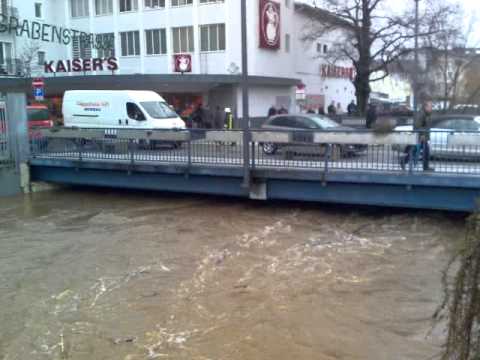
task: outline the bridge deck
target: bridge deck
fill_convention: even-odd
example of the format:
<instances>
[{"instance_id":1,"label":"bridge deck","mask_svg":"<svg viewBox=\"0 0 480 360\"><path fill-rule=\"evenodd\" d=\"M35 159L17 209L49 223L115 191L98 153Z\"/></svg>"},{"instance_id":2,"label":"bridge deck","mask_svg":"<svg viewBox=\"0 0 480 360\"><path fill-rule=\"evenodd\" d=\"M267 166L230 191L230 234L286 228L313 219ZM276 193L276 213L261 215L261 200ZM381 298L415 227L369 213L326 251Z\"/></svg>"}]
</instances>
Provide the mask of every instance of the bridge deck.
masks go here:
<instances>
[{"instance_id":1,"label":"bridge deck","mask_svg":"<svg viewBox=\"0 0 480 360\"><path fill-rule=\"evenodd\" d=\"M179 148L157 147L153 142L147 146L134 139L104 139L100 141L63 139L57 136L45 143L46 136L36 140L32 148L31 165L33 179L73 184L216 194L249 197L259 199L283 199L394 206L471 211L476 207L476 199L480 194L480 164L475 157L456 156L451 158L431 160L434 171L423 172L420 159L402 169L399 160L404 153L394 150L394 144L368 145L356 152L334 155L335 144L327 145L296 143L282 144L278 152L270 156L263 153L260 142L250 142L247 166L253 179L249 189L242 186L244 171L243 149L241 142L209 141L202 139L182 141ZM232 140L230 133L226 138ZM317 152L322 147L322 153Z\"/></svg>"}]
</instances>

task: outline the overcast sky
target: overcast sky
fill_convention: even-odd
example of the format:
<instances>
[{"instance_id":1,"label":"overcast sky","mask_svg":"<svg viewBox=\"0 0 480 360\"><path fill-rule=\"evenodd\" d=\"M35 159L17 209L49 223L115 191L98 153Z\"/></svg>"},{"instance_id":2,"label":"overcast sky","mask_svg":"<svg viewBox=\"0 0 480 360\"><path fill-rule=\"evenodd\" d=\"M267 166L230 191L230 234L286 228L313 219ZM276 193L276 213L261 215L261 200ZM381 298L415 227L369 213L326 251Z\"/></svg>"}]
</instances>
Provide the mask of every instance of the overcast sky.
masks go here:
<instances>
[{"instance_id":1,"label":"overcast sky","mask_svg":"<svg viewBox=\"0 0 480 360\"><path fill-rule=\"evenodd\" d=\"M472 21L476 24L473 28L473 32L470 37L470 46L480 47L480 0L450 0L456 2L458 1L464 7L466 16L465 17L465 28L467 28ZM401 1L395 0L385 0L387 7L391 7L401 9L408 5L410 3L414 6L414 0L405 0ZM310 4L317 3L319 6L322 2L322 0L296 0Z\"/></svg>"}]
</instances>

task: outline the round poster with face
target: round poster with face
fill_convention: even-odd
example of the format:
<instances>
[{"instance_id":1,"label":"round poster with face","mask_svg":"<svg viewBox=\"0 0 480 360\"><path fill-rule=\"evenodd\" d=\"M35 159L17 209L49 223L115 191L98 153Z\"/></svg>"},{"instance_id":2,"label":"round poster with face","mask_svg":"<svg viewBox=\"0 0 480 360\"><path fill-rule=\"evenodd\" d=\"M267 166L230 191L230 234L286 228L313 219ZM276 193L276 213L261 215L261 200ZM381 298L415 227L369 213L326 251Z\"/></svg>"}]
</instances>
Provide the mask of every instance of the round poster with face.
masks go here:
<instances>
[{"instance_id":1,"label":"round poster with face","mask_svg":"<svg viewBox=\"0 0 480 360\"><path fill-rule=\"evenodd\" d=\"M275 2L267 0L260 0L260 47L270 49L278 49L280 46L280 5Z\"/></svg>"}]
</instances>

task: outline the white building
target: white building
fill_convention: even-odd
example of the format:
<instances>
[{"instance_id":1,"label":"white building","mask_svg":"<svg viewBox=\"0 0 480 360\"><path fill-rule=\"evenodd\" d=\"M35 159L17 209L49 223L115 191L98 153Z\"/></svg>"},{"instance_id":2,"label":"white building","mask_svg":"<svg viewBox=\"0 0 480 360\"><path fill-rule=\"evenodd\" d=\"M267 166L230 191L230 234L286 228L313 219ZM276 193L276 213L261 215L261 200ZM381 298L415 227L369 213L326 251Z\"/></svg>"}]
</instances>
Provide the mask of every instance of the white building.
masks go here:
<instances>
[{"instance_id":1,"label":"white building","mask_svg":"<svg viewBox=\"0 0 480 360\"><path fill-rule=\"evenodd\" d=\"M171 104L182 110L190 105L201 102L212 107L231 107L240 118L242 105L240 82L241 64L240 0L0 0L0 70L8 73L25 72L21 65L29 55L34 55L31 64L31 76L46 77L46 96L59 96L67 89L108 89L121 88L154 90L165 96ZM307 44L301 40L303 27L309 8L289 0L247 0L248 63L250 79L250 117L265 117L269 106L285 107L291 111L297 110L296 94L297 84L304 84L308 104L323 105L331 101L340 102L344 108L354 98L352 84L344 70L324 69L322 78L322 61L317 57L318 51L327 51L332 40L326 39ZM112 73L106 66L94 66L91 58L106 58L117 57L118 69ZM188 73L176 72L180 55L191 62ZM83 58L82 72L75 71L72 61L76 58ZM104 49L112 38L113 49Z\"/></svg>"}]
</instances>

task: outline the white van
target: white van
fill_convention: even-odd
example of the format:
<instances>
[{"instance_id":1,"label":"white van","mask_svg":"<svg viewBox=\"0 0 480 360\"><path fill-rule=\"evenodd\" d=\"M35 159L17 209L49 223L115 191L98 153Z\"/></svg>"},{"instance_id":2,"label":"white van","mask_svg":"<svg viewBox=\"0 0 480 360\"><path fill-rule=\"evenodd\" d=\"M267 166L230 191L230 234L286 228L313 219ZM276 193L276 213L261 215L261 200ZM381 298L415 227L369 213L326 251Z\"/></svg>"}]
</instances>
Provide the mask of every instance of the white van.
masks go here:
<instances>
[{"instance_id":1,"label":"white van","mask_svg":"<svg viewBox=\"0 0 480 360\"><path fill-rule=\"evenodd\" d=\"M152 91L106 90L73 90L65 92L62 109L65 127L94 128L131 129L185 129L185 123L171 108L160 95Z\"/></svg>"}]
</instances>

